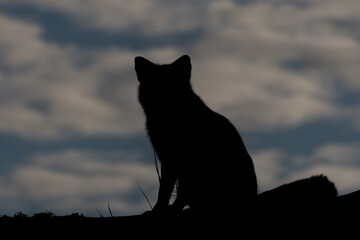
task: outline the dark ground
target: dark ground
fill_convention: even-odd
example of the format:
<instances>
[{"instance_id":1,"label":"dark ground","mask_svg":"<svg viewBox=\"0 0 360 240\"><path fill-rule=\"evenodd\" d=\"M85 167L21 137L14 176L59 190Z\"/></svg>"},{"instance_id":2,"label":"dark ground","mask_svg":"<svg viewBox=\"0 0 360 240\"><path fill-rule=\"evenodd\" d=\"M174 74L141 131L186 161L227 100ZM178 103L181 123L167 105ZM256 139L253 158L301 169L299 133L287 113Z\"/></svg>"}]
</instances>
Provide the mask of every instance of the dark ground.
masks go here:
<instances>
[{"instance_id":1,"label":"dark ground","mask_svg":"<svg viewBox=\"0 0 360 240\"><path fill-rule=\"evenodd\" d=\"M27 216L21 213L17 213L12 217L4 216L0 218L0 232L4 235L17 238L25 237L48 238L55 238L84 239L90 237L103 239L110 237L120 239L148 239L159 238L174 239L200 237L200 239L211 237L222 237L219 239L260 239L272 237L284 239L311 239L318 238L323 239L330 237L334 238L338 237L342 239L355 238L360 230L360 190L348 195L337 197L335 201L328 202L318 205L311 206L294 203L283 205L272 201L250 213L238 214L229 214L225 216L214 216L210 212L204 216L195 215L188 209L177 215L163 215L159 216L149 215L141 215L114 217L87 217L77 213L65 216L57 216L52 213L40 213L33 216Z\"/></svg>"}]
</instances>

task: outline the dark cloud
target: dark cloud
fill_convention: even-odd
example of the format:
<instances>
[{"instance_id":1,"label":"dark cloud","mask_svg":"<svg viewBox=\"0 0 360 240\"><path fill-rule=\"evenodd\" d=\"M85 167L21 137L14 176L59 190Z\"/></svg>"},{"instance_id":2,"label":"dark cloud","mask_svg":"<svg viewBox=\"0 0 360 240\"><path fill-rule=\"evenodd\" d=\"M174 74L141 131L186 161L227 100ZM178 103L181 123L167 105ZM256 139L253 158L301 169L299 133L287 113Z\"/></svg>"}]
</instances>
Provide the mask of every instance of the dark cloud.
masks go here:
<instances>
[{"instance_id":1,"label":"dark cloud","mask_svg":"<svg viewBox=\"0 0 360 240\"><path fill-rule=\"evenodd\" d=\"M54 9L45 9L35 5L24 3L23 4L9 5L2 6L0 13L25 21L30 21L39 25L43 29L42 36L46 42L62 45L74 45L80 48L90 49L115 47L119 47L124 49L141 50L167 46L182 47L190 44L205 34L201 28L197 28L179 32L172 32L155 35L148 35L136 28L127 28L115 31L109 31L105 29L88 27L92 25L91 21L87 24L83 24L75 17L66 12L58 11Z\"/></svg>"}]
</instances>

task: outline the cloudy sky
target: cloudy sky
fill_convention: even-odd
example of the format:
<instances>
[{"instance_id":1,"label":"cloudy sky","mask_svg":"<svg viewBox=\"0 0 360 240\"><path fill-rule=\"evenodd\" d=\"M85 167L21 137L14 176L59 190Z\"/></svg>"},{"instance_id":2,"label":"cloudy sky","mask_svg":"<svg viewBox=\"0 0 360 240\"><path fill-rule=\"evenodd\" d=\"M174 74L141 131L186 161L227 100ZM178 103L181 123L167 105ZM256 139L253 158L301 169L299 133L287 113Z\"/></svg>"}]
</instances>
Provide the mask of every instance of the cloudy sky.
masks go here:
<instances>
[{"instance_id":1,"label":"cloudy sky","mask_svg":"<svg viewBox=\"0 0 360 240\"><path fill-rule=\"evenodd\" d=\"M211 108L229 118L239 130L254 161L260 192L290 181L320 173L327 175L336 185L340 194L360 189L360 7L357 0L272 0L234 1L228 0L190 0L184 1L166 0L135 0L129 1L107 0L0 0L0 215L12 215L19 211L30 215L42 211L51 211L58 215L78 212L88 216L109 216L108 204L114 215L137 214L150 209L138 186L142 189L154 205L158 186L152 149L144 130L144 115L137 101L137 83L133 60L135 56L141 55L157 63L170 63L183 54L190 55L193 67L192 80L194 89Z\"/></svg>"}]
</instances>

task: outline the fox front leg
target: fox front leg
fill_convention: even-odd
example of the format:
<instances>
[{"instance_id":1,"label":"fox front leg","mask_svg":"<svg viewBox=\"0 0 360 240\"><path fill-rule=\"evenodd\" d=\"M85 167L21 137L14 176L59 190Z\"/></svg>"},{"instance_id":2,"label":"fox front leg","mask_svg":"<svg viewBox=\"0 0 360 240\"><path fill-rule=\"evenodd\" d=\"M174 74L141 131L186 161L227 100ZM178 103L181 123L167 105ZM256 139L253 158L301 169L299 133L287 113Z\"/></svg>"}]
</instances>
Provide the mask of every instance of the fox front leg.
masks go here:
<instances>
[{"instance_id":1,"label":"fox front leg","mask_svg":"<svg viewBox=\"0 0 360 240\"><path fill-rule=\"evenodd\" d=\"M188 206L188 201L185 190L184 186L183 181L180 177L178 180L178 184L177 189L176 198L173 204L172 205L173 210L177 212L181 211L187 204Z\"/></svg>"},{"instance_id":2,"label":"fox front leg","mask_svg":"<svg viewBox=\"0 0 360 240\"><path fill-rule=\"evenodd\" d=\"M171 197L177 177L176 171L174 171L170 166L169 168L166 164L162 164L161 167L161 174L160 185L158 195L158 199L152 211L155 212L166 212L169 207L169 201Z\"/></svg>"}]
</instances>

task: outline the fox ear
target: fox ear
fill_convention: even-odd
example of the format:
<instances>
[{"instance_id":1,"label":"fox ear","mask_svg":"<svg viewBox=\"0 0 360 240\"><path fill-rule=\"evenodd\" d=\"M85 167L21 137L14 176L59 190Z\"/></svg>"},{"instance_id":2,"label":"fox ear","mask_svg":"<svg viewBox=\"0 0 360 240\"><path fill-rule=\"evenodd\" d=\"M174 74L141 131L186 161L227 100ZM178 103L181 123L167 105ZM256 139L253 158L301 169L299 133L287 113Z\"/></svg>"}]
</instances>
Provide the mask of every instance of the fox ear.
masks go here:
<instances>
[{"instance_id":1,"label":"fox ear","mask_svg":"<svg viewBox=\"0 0 360 240\"><path fill-rule=\"evenodd\" d=\"M190 79L191 75L191 68L192 70L191 60L189 56L187 55L183 55L171 64L173 66L181 73L181 76L187 79Z\"/></svg>"},{"instance_id":2,"label":"fox ear","mask_svg":"<svg viewBox=\"0 0 360 240\"><path fill-rule=\"evenodd\" d=\"M144 82L145 79L146 81L146 77L151 69L155 64L151 62L143 57L139 56L138 56L134 58L135 65L135 69L137 76L139 82Z\"/></svg>"},{"instance_id":3,"label":"fox ear","mask_svg":"<svg viewBox=\"0 0 360 240\"><path fill-rule=\"evenodd\" d=\"M179 66L190 68L191 70L191 60L189 56L188 55L184 55L182 56L172 63L172 64L176 66L181 65Z\"/></svg>"},{"instance_id":4,"label":"fox ear","mask_svg":"<svg viewBox=\"0 0 360 240\"><path fill-rule=\"evenodd\" d=\"M153 64L153 63L143 57L139 56L136 56L134 60L135 64L135 68L136 72L140 71L149 67L155 64Z\"/></svg>"}]
</instances>

